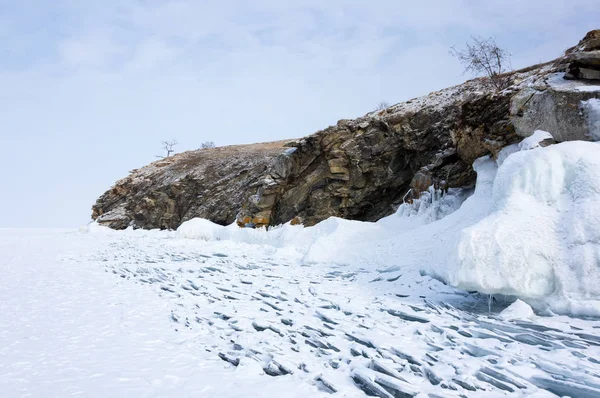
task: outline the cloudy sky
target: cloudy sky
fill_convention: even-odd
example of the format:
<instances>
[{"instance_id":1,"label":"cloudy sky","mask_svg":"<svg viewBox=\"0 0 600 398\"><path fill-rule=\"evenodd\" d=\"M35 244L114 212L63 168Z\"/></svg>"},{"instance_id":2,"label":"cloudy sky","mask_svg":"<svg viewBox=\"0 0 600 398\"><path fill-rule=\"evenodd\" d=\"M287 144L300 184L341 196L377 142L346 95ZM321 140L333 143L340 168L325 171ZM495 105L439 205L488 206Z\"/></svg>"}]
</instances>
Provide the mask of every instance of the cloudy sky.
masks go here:
<instances>
[{"instance_id":1,"label":"cloudy sky","mask_svg":"<svg viewBox=\"0 0 600 398\"><path fill-rule=\"evenodd\" d=\"M458 83L470 77L462 74L460 65L448 55L449 46L464 43L471 35L492 36L513 54L512 66L516 68L555 58L600 22L597 0L428 0L414 1L392 0L291 0L217 1L205 0L0 0L0 149L4 153L0 158L0 227L75 227L87 224L94 200L127 172L155 160L162 139L178 139L180 151L197 148L202 141L211 140L220 145L266 141L304 136L334 123L339 119L357 117L371 110L381 101L395 103Z\"/></svg>"}]
</instances>

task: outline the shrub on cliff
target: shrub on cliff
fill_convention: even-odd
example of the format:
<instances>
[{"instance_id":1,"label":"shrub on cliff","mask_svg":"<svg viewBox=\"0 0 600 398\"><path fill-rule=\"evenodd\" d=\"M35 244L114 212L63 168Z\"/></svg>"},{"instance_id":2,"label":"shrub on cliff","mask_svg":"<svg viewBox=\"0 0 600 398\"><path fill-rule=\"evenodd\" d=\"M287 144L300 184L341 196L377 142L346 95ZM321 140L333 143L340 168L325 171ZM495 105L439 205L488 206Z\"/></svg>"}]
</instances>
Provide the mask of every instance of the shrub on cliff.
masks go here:
<instances>
[{"instance_id":1,"label":"shrub on cliff","mask_svg":"<svg viewBox=\"0 0 600 398\"><path fill-rule=\"evenodd\" d=\"M500 91L506 88L510 85L510 77L506 75L510 68L510 53L497 45L493 37L485 39L481 37L472 37L471 41L466 43L465 49L458 49L454 46L451 47L450 54L457 58L465 67L465 72L469 72L477 74L484 74L489 83L496 91Z\"/></svg>"}]
</instances>

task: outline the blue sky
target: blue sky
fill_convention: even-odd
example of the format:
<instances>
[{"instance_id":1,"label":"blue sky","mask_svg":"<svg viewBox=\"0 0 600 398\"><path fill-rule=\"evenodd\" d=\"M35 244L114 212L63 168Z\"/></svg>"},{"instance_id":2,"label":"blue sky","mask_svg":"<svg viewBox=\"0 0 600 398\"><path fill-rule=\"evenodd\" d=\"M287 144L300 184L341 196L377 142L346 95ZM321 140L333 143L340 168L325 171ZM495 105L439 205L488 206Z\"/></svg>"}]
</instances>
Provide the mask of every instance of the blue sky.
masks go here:
<instances>
[{"instance_id":1,"label":"blue sky","mask_svg":"<svg viewBox=\"0 0 600 398\"><path fill-rule=\"evenodd\" d=\"M513 54L512 66L516 68L555 58L600 22L597 0L511 0L495 1L449 0L411 1L389 0L224 1L176 0L0 0L0 149L0 173L3 188L0 197L0 227L77 227L88 223L94 200L130 170L153 161L163 139L178 139L178 151L197 148L202 141L211 140L221 145L267 141L304 136L335 123L338 119L357 117L371 110L380 102L396 103L466 80L458 63L448 55L449 46L463 44L471 35L492 36Z\"/></svg>"}]
</instances>

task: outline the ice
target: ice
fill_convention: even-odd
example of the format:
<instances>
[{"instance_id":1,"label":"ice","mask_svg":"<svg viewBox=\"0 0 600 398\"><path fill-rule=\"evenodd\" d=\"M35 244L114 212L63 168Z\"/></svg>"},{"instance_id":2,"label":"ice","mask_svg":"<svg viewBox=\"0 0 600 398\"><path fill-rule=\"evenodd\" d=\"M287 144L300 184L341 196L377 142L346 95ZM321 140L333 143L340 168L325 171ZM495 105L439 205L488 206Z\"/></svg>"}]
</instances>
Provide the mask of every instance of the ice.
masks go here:
<instances>
[{"instance_id":1,"label":"ice","mask_svg":"<svg viewBox=\"0 0 600 398\"><path fill-rule=\"evenodd\" d=\"M583 86L579 86L575 88L577 90L575 91L584 92L600 92L600 85L594 85L588 86L590 85L585 85Z\"/></svg>"},{"instance_id":2,"label":"ice","mask_svg":"<svg viewBox=\"0 0 600 398\"><path fill-rule=\"evenodd\" d=\"M475 192L454 189L445 194L432 188L415 201L401 205L396 213L375 223L360 222L331 218L311 228L287 225L267 230L240 229L235 226L222 227L203 220L192 220L182 225L178 231L178 236L208 240L226 240L246 245L261 245L270 247L272 252L286 251L290 257L304 264L331 264L346 265L361 264L368 269L377 269L380 273L399 272L393 277L376 276L371 283L387 280L391 283L398 283L403 270L428 274L459 289L517 297L540 310L581 315L600 315L600 213L595 210L600 200L600 147L598 143L568 142L541 148L540 142L553 137L549 132L537 131L518 145L505 148L495 162L488 158L480 158L473 164L478 176Z\"/></svg>"},{"instance_id":3,"label":"ice","mask_svg":"<svg viewBox=\"0 0 600 398\"><path fill-rule=\"evenodd\" d=\"M499 316L488 317L486 298L456 290L416 270L405 269L400 273L387 274L361 261L345 265L330 263L304 263L300 251L310 252L309 238L290 249L290 243L266 244L261 236L272 232L250 230L254 243L229 240L190 240L168 231L112 231L92 226L84 232L0 231L1 272L6 283L0 289L0 389L3 397L31 396L162 396L261 397L276 396L305 397L330 396L363 397L366 391L384 396L500 396L512 388L514 396L539 396L547 384L556 372L565 375L560 384L569 392L594 391L600 371L600 345L594 335L600 321L554 316L533 318L529 321L505 321ZM371 239L378 239L394 230L361 222ZM354 223L333 221L320 232L353 236L341 230ZM301 237L311 228L273 229L278 237L292 232ZM411 232L427 229L461 211L457 210L436 221L425 221ZM494 162L482 161L479 171L492 166ZM407 294L401 298L396 294L400 289ZM486 311L477 313L478 302ZM219 235L229 227L217 227ZM379 275L390 275L371 283Z\"/></svg>"},{"instance_id":4,"label":"ice","mask_svg":"<svg viewBox=\"0 0 600 398\"><path fill-rule=\"evenodd\" d=\"M500 317L507 320L529 320L536 315L534 313L530 306L521 300L517 299L517 300L504 310L500 313Z\"/></svg>"},{"instance_id":5,"label":"ice","mask_svg":"<svg viewBox=\"0 0 600 398\"><path fill-rule=\"evenodd\" d=\"M573 142L539 147L550 134L539 131L521 143L504 149L496 161L488 157L476 160L477 188L444 192L431 188L415 201L401 204L395 214L373 223L331 218L311 228L288 224L266 230L223 226L197 219L184 223L178 231L111 231L94 223L78 231L30 231L0 230L0 347L0 390L3 396L208 396L212 397L273 396L299 397L326 396L434 397L545 396L596 396L600 390L600 319L591 317L600 315L600 142Z\"/></svg>"},{"instance_id":6,"label":"ice","mask_svg":"<svg viewBox=\"0 0 600 398\"><path fill-rule=\"evenodd\" d=\"M473 226L462 231L456 262L450 264L448 279L455 286L468 290L477 290L484 293L514 295L542 308L547 305L553 311L585 315L600 315L600 214L596 211L600 198L600 145L596 143L568 142L513 154L499 168L494 182L491 213Z\"/></svg>"},{"instance_id":7,"label":"ice","mask_svg":"<svg viewBox=\"0 0 600 398\"><path fill-rule=\"evenodd\" d=\"M589 126L590 135L593 141L600 141L600 99L589 99L589 100L581 102L581 107L583 111L586 116Z\"/></svg>"},{"instance_id":8,"label":"ice","mask_svg":"<svg viewBox=\"0 0 600 398\"><path fill-rule=\"evenodd\" d=\"M533 149L539 147L541 142L545 140L554 140L553 136L548 132L541 130L536 130L532 135L526 138L518 144L518 149L521 151Z\"/></svg>"}]
</instances>

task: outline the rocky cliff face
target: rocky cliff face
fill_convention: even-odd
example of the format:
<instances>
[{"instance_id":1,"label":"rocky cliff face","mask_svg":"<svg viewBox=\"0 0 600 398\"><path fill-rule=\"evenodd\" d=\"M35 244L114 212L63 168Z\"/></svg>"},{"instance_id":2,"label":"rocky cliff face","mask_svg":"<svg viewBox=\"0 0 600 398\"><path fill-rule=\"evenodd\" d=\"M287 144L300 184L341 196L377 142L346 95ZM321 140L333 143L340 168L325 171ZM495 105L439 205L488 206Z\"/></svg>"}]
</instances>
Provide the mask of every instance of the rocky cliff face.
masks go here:
<instances>
[{"instance_id":1,"label":"rocky cliff face","mask_svg":"<svg viewBox=\"0 0 600 398\"><path fill-rule=\"evenodd\" d=\"M108 191L101 196L93 207L92 218L102 224L115 229L124 229L130 226L149 229L174 229L183 222L196 217L206 218L223 225L233 223L241 204L257 191L262 184L278 155L285 151L285 141L278 142L205 149L187 152L157 161L140 169L133 170L129 176L119 181Z\"/></svg>"},{"instance_id":2,"label":"rocky cliff face","mask_svg":"<svg viewBox=\"0 0 600 398\"><path fill-rule=\"evenodd\" d=\"M477 79L375 112L354 120L341 120L336 125L284 146L284 142L268 144L219 148L185 153L155 163L133 172L101 197L93 208L93 219L112 228L124 228L130 225L141 228L174 228L192 217L202 217L223 225L236 221L241 226L277 225L289 221L311 225L331 216L373 221L392 213L402 201L410 200L432 185L443 188L472 186L476 180L471 164L475 158L489 154L495 156L504 147L532 134L537 128L551 131L557 140L591 139L589 116L583 103L600 97L600 82L588 79L597 77L592 71L600 71L600 31L593 31L559 60L511 73L512 87L497 93L482 79Z\"/></svg>"},{"instance_id":3,"label":"rocky cliff face","mask_svg":"<svg viewBox=\"0 0 600 398\"><path fill-rule=\"evenodd\" d=\"M295 150L279 156L270 172L270 180L260 188L256 197L245 203L238 219L239 224L256 223L266 219L271 224L280 224L294 219L306 225L312 225L330 216L339 216L352 219L373 221L392 213L396 206L433 184L443 187L460 187L474 184L475 175L470 165L474 159L488 153L495 153L503 147L519 140L509 120L510 94L491 95L480 81L473 81L462 85L394 106L383 111L372 113L355 120L342 120L333 126L294 143Z\"/></svg>"}]
</instances>

